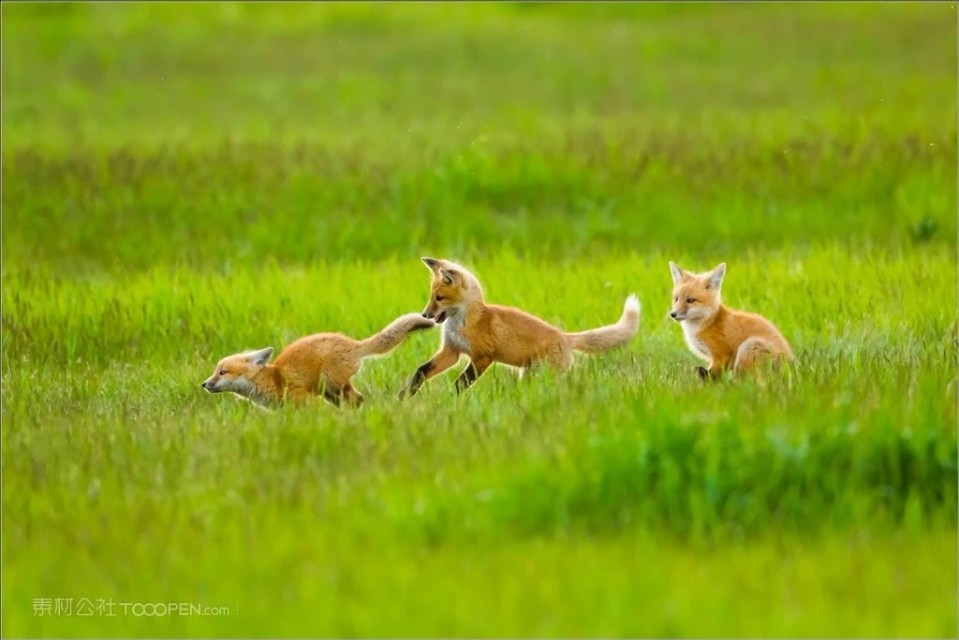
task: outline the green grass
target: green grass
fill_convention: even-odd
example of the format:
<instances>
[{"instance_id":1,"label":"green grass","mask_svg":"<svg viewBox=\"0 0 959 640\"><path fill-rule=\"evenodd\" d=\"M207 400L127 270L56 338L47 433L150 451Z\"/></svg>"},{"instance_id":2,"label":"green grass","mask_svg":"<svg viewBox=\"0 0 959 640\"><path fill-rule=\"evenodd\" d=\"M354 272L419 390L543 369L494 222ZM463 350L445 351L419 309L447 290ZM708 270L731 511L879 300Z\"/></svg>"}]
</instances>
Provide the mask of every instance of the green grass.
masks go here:
<instances>
[{"instance_id":1,"label":"green grass","mask_svg":"<svg viewBox=\"0 0 959 640\"><path fill-rule=\"evenodd\" d=\"M2 278L3 636L84 636L955 636L957 591L956 38L954 5L361 5L3 5ZM242 349L283 345L306 333L330 329L361 337L426 302L428 277L419 255L450 257L475 267L491 301L519 306L571 331L613 321L630 291L644 303L640 335L627 349L579 360L570 375L521 379L496 367L458 398L449 372L403 403L395 393L437 346L438 331L415 335L389 357L368 361L355 381L369 402L357 412L322 406L266 412L198 388L219 357ZM678 326L668 320L670 259L697 271L726 260L725 301L772 318L794 346L798 365L781 380L699 384ZM33 599L45 597L226 606L224 616L35 616Z\"/></svg>"}]
</instances>

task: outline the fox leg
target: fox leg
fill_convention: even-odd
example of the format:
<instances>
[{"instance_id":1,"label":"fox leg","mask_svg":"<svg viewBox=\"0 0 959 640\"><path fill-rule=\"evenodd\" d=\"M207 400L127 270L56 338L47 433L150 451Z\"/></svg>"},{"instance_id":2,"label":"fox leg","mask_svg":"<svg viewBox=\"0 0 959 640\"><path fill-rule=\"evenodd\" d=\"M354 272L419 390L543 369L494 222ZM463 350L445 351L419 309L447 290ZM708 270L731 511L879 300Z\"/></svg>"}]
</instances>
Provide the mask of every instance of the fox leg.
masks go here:
<instances>
[{"instance_id":1,"label":"fox leg","mask_svg":"<svg viewBox=\"0 0 959 640\"><path fill-rule=\"evenodd\" d=\"M406 387L399 393L398 398L402 399L413 396L426 380L446 370L455 364L459 358L459 353L444 345L430 360L419 367L413 375Z\"/></svg>"},{"instance_id":2,"label":"fox leg","mask_svg":"<svg viewBox=\"0 0 959 640\"><path fill-rule=\"evenodd\" d=\"M341 395L339 390L329 385L327 385L323 392L323 396L327 401L336 406L339 407L341 403Z\"/></svg>"},{"instance_id":3,"label":"fox leg","mask_svg":"<svg viewBox=\"0 0 959 640\"><path fill-rule=\"evenodd\" d=\"M349 405L353 407L359 407L364 401L362 394L355 390L349 382L342 385L338 385L327 383L323 393L324 398L335 406L340 407L344 401Z\"/></svg>"},{"instance_id":4,"label":"fox leg","mask_svg":"<svg viewBox=\"0 0 959 640\"><path fill-rule=\"evenodd\" d=\"M457 379L455 385L457 394L461 393L471 386L489 367L493 362L491 358L472 358L468 366Z\"/></svg>"},{"instance_id":5,"label":"fox leg","mask_svg":"<svg viewBox=\"0 0 959 640\"><path fill-rule=\"evenodd\" d=\"M292 403L302 405L310 401L314 396L313 394L304 389L297 387L291 387L286 390L285 399Z\"/></svg>"},{"instance_id":6,"label":"fox leg","mask_svg":"<svg viewBox=\"0 0 959 640\"><path fill-rule=\"evenodd\" d=\"M520 380L531 380L537 371L541 370L543 366L541 362L536 362L532 361L518 369L518 375Z\"/></svg>"},{"instance_id":7,"label":"fox leg","mask_svg":"<svg viewBox=\"0 0 959 640\"><path fill-rule=\"evenodd\" d=\"M724 374L730 367L730 363L726 360L714 358L708 368L701 366L695 368L700 379L704 381L713 380L721 380Z\"/></svg>"},{"instance_id":8,"label":"fox leg","mask_svg":"<svg viewBox=\"0 0 959 640\"><path fill-rule=\"evenodd\" d=\"M695 369L700 379L704 381L717 380L723 376L724 369L720 367L712 367L708 368L701 366L697 366Z\"/></svg>"},{"instance_id":9,"label":"fox leg","mask_svg":"<svg viewBox=\"0 0 959 640\"><path fill-rule=\"evenodd\" d=\"M351 384L347 383L343 388L341 394L343 399L345 399L348 404L354 407L358 407L362 405L364 401L363 395L358 392Z\"/></svg>"},{"instance_id":10,"label":"fox leg","mask_svg":"<svg viewBox=\"0 0 959 640\"><path fill-rule=\"evenodd\" d=\"M558 373L565 373L572 367L574 360L572 351L564 345L557 345L552 347L541 357L531 364L534 366L540 362L542 362Z\"/></svg>"}]
</instances>

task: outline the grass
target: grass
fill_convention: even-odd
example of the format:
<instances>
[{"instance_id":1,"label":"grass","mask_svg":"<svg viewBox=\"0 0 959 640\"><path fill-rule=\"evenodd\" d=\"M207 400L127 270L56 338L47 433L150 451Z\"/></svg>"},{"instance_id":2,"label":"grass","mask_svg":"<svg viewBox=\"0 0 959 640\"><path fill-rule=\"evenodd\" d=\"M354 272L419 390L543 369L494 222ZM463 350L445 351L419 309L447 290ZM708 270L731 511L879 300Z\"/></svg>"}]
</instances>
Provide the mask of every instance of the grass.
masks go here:
<instances>
[{"instance_id":1,"label":"grass","mask_svg":"<svg viewBox=\"0 0 959 640\"><path fill-rule=\"evenodd\" d=\"M2 278L3 634L9 636L953 636L957 633L956 92L954 5L850 5L389 5L3 5ZM369 402L359 411L285 408L272 414L198 389L218 358L246 347L281 346L307 332L338 329L360 338L425 303L428 278L419 255L449 256L474 266L492 301L522 307L571 331L613 321L630 291L644 303L640 336L627 349L579 361L569 376L522 379L496 367L460 398L452 392L453 371L432 381L410 402L394 399L404 381L436 348L437 332L414 336L391 356L367 362L355 381ZM700 385L678 327L667 320L670 259L697 271L727 260L726 302L772 317L795 348L798 366L781 381ZM220 616L37 616L34 600L42 597L225 606Z\"/></svg>"}]
</instances>

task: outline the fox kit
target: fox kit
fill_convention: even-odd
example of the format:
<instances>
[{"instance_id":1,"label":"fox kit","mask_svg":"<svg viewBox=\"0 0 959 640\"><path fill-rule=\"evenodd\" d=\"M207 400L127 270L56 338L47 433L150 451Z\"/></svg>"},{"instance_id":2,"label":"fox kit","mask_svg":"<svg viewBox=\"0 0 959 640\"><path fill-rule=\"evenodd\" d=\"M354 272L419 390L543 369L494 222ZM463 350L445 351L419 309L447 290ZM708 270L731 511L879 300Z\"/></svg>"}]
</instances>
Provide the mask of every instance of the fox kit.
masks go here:
<instances>
[{"instance_id":1,"label":"fox kit","mask_svg":"<svg viewBox=\"0 0 959 640\"><path fill-rule=\"evenodd\" d=\"M482 287L477 278L464 268L452 262L430 258L422 258L432 273L430 300L422 315L442 325L442 342L440 350L427 362L417 369L400 397L412 396L426 380L456 364L461 355L468 355L470 363L456 381L456 392L464 391L496 361L525 371L537 364L543 363L559 371L567 371L573 363L573 351L599 353L626 343L636 335L641 307L635 296L628 296L621 319L614 325L577 333L565 333L540 319L515 308L485 304Z\"/></svg>"},{"instance_id":2,"label":"fox kit","mask_svg":"<svg viewBox=\"0 0 959 640\"><path fill-rule=\"evenodd\" d=\"M687 343L694 354L709 362L709 368L698 367L701 378L716 377L726 370L747 371L763 361L792 361L793 357L789 344L772 323L759 315L733 310L721 304L721 289L726 267L725 262L705 274L694 274L683 270L671 261L669 265L673 282L673 303L670 317L681 324Z\"/></svg>"},{"instance_id":3,"label":"fox kit","mask_svg":"<svg viewBox=\"0 0 959 640\"><path fill-rule=\"evenodd\" d=\"M380 332L365 340L355 340L339 333L320 333L300 338L286 347L272 364L267 364L273 352L273 347L227 356L218 363L214 372L201 386L210 393L231 392L263 406L279 405L284 399L300 402L319 394L337 406L344 400L354 406L361 405L363 397L351 384L351 379L359 370L364 358L387 353L396 347L413 331L433 327L433 322L416 313L410 313L398 318Z\"/></svg>"}]
</instances>

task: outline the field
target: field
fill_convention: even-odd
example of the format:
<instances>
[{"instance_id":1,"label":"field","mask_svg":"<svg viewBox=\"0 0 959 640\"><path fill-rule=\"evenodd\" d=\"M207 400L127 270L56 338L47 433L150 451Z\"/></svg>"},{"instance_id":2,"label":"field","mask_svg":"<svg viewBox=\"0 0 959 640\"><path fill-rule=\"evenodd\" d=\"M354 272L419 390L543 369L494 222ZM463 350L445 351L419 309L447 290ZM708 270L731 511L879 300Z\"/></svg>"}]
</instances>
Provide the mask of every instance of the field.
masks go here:
<instances>
[{"instance_id":1,"label":"field","mask_svg":"<svg viewBox=\"0 0 959 640\"><path fill-rule=\"evenodd\" d=\"M957 41L955 4L346 4L2 4L2 635L6 637L412 637L786 636L953 637L957 636ZM640 335L628 348L579 360L571 373L523 378L496 367L460 397L452 389L459 366L402 403L395 393L438 346L438 331L416 335L389 356L367 362L355 382L368 401L359 411L322 406L266 412L199 388L221 356L329 329L363 337L428 301L423 254L456 259L476 269L490 301L519 306L571 331L612 322L631 291L643 301ZM794 346L798 366L780 379L700 384L679 327L669 320L669 259L696 271L727 261L724 301L772 318ZM185 603L155 616L122 604Z\"/></svg>"}]
</instances>

